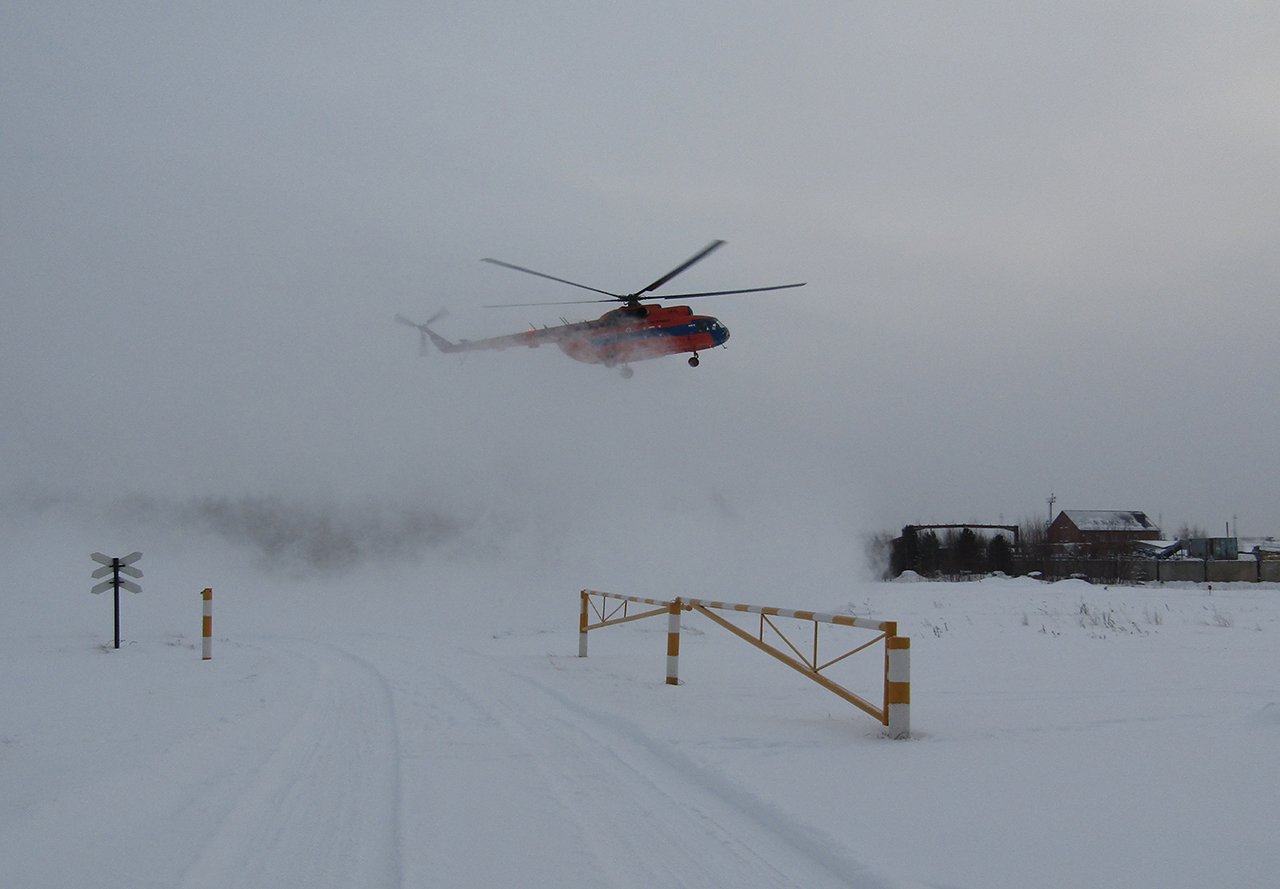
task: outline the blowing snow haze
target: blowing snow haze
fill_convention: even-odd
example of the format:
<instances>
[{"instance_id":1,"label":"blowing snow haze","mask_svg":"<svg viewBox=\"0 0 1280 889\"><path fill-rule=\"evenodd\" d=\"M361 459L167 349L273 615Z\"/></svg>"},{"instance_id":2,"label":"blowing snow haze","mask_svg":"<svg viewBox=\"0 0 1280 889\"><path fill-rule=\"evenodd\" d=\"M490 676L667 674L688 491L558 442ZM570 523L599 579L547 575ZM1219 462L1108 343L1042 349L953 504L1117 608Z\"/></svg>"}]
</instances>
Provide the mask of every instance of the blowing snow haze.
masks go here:
<instances>
[{"instance_id":1,"label":"blowing snow haze","mask_svg":"<svg viewBox=\"0 0 1280 889\"><path fill-rule=\"evenodd\" d=\"M473 7L318 9L306 3L176 10L129 3L10 6L0 16L6 138L0 146L0 277L6 312L0 331L0 485L14 514L33 502L98 503L149 497L153 515L256 516L293 508L321 539L385 539L376 555L416 528L555 554L589 574L711 583L719 570L839 574L858 562L858 532L929 520L1015 520L1042 513L1051 490L1064 508L1123 508L1215 529L1236 515L1242 534L1280 533L1280 508L1264 483L1280 421L1267 388L1276 256L1280 12L1254 6L1089 5L1029 11L998 4L901 10L866 4L669 4L658 12L547 3L492 13ZM714 237L729 245L680 277L678 290L711 290L807 279L804 290L703 301L734 333L694 371L677 358L639 363L632 381L546 349L417 359L415 335L390 320L451 310L438 327L449 338L473 338L594 316L591 305L486 311L481 304L574 298L564 287L481 265L491 255L614 291L639 287Z\"/></svg>"}]
</instances>

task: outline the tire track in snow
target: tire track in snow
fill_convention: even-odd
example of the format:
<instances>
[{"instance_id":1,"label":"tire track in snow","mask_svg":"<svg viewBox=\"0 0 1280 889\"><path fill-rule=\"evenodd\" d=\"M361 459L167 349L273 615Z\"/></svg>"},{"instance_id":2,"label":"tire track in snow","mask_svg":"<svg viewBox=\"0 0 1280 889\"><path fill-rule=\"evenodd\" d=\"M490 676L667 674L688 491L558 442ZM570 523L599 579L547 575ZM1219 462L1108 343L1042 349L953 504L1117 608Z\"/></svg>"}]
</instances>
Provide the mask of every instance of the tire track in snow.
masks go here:
<instances>
[{"instance_id":1,"label":"tire track in snow","mask_svg":"<svg viewBox=\"0 0 1280 889\"><path fill-rule=\"evenodd\" d=\"M596 713L527 675L496 670L488 659L468 654L466 669L449 671L465 683L444 677L453 694L462 698L506 737L507 743L524 751L525 772L515 779L525 785L524 795L541 794L548 800L542 807L558 824L557 843L572 846L585 884L619 887L717 887L733 885L789 887L884 887L896 885L850 857L840 845L755 797L724 775L707 769L646 734L634 723ZM521 852L528 855L530 838L524 837Z\"/></svg>"},{"instance_id":2,"label":"tire track in snow","mask_svg":"<svg viewBox=\"0 0 1280 889\"><path fill-rule=\"evenodd\" d=\"M181 889L222 889L294 885L317 889L324 887L400 887L399 744L393 702L387 681L371 664L333 645L271 640L273 652L306 661L312 668L311 696L303 712L256 771L247 788L223 818L181 880Z\"/></svg>"},{"instance_id":3,"label":"tire track in snow","mask_svg":"<svg viewBox=\"0 0 1280 889\"><path fill-rule=\"evenodd\" d=\"M709 834L729 832L742 849L745 864L758 857L779 876L767 885L806 887L865 887L871 889L901 887L905 884L886 878L856 859L833 837L809 824L802 824L773 804L759 798L723 772L707 768L667 744L653 738L641 726L622 717L602 714L525 674L516 679L541 694L549 715L558 705L563 715L552 715L570 732L580 733L589 750L604 751L635 781L652 788L659 799L666 799L710 827ZM698 840L690 848L693 859L706 861L705 841ZM719 868L714 866L707 875L706 886L724 885L718 879ZM676 885L702 885L678 871ZM672 818L663 818L662 831L672 830Z\"/></svg>"},{"instance_id":4,"label":"tire track in snow","mask_svg":"<svg viewBox=\"0 0 1280 889\"><path fill-rule=\"evenodd\" d=\"M415 678L397 691L405 697L399 705L404 736L404 832L418 843L405 851L405 885L418 887L607 886L581 835L565 815L551 788L539 779L535 761L540 752L496 719L484 693L478 693L459 676L457 658L445 662L415 663Z\"/></svg>"}]
</instances>

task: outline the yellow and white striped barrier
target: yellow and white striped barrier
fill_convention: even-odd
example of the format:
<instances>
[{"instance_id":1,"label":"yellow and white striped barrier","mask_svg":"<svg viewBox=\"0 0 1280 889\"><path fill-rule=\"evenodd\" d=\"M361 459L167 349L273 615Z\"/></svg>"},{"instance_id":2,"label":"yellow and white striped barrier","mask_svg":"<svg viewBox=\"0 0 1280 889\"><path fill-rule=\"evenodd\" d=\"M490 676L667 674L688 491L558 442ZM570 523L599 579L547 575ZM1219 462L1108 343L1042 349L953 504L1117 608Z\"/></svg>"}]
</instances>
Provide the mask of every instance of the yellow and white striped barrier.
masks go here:
<instances>
[{"instance_id":1,"label":"yellow and white striped barrier","mask_svg":"<svg viewBox=\"0 0 1280 889\"><path fill-rule=\"evenodd\" d=\"M203 605L202 648L202 660L211 660L212 626L212 588L206 588L202 591Z\"/></svg>"},{"instance_id":2,"label":"yellow and white striped barrier","mask_svg":"<svg viewBox=\"0 0 1280 889\"><path fill-rule=\"evenodd\" d=\"M583 589L580 594L579 629L579 657L587 657L587 635L590 630L628 622L660 614L669 614L672 601L621 595ZM659 607L639 613L630 613L629 608L630 603L648 604ZM620 602L607 612L603 603L606 599ZM599 619L596 623L591 622L592 613ZM593 597L599 598L602 602L598 606Z\"/></svg>"},{"instance_id":3,"label":"yellow and white striped barrier","mask_svg":"<svg viewBox=\"0 0 1280 889\"><path fill-rule=\"evenodd\" d=\"M850 615L837 614L720 602L696 599L684 599L684 603L689 606L701 606L706 608L759 614L767 616L774 616L856 627L883 632L893 636L896 632L896 622L871 621Z\"/></svg>"},{"instance_id":4,"label":"yellow and white striped barrier","mask_svg":"<svg viewBox=\"0 0 1280 889\"><path fill-rule=\"evenodd\" d=\"M848 615L750 605L680 597L670 600L659 600L584 589L580 592L579 631L579 657L587 656L587 634L591 630L663 614L668 615L666 683L677 686L681 612L696 611L872 716L886 726L888 735L894 739L910 737L910 639L897 635L897 622L869 620ZM823 670L881 641L885 641L883 703L878 706L822 674ZM873 639L820 663L818 656L818 625L823 623L870 630L878 634ZM812 653L808 655L773 621L774 617L813 622ZM759 632L754 634L720 615L717 611L758 614L760 618ZM775 636L786 644L786 650L766 640L766 626L770 631L769 641ZM637 613L629 610L631 604L644 604L656 607ZM592 623L592 613L598 620Z\"/></svg>"}]
</instances>

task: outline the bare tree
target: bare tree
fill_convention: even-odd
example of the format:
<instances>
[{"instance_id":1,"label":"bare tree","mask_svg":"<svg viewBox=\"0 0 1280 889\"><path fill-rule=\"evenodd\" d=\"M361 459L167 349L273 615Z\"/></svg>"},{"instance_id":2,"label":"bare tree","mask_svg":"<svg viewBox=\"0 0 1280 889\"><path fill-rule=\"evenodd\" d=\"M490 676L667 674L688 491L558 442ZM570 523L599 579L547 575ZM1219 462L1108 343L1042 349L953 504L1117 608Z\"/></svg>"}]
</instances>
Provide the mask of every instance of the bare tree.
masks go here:
<instances>
[{"instance_id":1,"label":"bare tree","mask_svg":"<svg viewBox=\"0 0 1280 889\"><path fill-rule=\"evenodd\" d=\"M1202 527L1188 524L1184 522L1179 528L1176 535L1176 539L1183 540L1202 538L1206 538L1209 536Z\"/></svg>"}]
</instances>

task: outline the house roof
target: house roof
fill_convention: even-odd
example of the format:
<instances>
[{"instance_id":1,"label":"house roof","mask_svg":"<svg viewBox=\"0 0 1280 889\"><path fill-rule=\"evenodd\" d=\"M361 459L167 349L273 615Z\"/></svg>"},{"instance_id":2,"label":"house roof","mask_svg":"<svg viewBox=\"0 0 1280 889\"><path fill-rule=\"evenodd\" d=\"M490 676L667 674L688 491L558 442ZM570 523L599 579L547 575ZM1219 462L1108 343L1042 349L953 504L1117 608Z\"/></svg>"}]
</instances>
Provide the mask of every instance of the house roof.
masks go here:
<instances>
[{"instance_id":1,"label":"house roof","mask_svg":"<svg viewBox=\"0 0 1280 889\"><path fill-rule=\"evenodd\" d=\"M1143 512L1131 511L1097 510L1063 510L1062 512L1080 531L1099 532L1142 532L1158 530Z\"/></svg>"}]
</instances>

